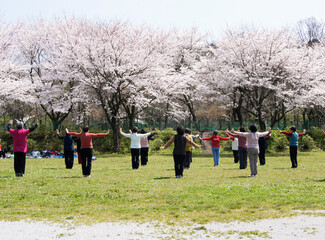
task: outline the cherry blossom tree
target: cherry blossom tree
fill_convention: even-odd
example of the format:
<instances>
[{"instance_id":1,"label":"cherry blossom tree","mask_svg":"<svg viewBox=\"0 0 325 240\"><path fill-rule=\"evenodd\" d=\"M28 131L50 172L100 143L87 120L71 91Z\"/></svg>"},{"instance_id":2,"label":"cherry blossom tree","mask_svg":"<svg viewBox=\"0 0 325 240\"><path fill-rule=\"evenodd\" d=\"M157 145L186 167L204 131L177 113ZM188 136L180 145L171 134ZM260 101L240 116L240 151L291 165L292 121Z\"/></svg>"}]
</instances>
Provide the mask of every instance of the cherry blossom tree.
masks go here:
<instances>
[{"instance_id":1,"label":"cherry blossom tree","mask_svg":"<svg viewBox=\"0 0 325 240\"><path fill-rule=\"evenodd\" d=\"M12 92L12 88L9 84L12 80L12 73L15 67L14 64L13 49L12 42L15 37L15 32L13 26L10 25L0 19L0 82L2 87L2 91L0 93L1 101L0 106L2 106L1 114L2 112L3 114L3 109L4 105L8 104L8 92L9 94L11 90Z\"/></svg>"},{"instance_id":2,"label":"cherry blossom tree","mask_svg":"<svg viewBox=\"0 0 325 240\"><path fill-rule=\"evenodd\" d=\"M196 129L198 129L196 110L200 102L204 101L204 97L206 93L206 88L205 81L203 81L204 76L204 72L202 72L202 67L206 65L206 61L208 61L211 52L209 44L207 42L207 34L202 34L195 29L183 31L180 32L175 31L173 37L175 38L174 42L175 42L172 55L173 59L169 68L170 70L164 82L168 92L172 98L176 100L186 108L184 112L187 112L194 122ZM177 102L171 101L169 104L174 104ZM184 119L185 114L183 116Z\"/></svg>"},{"instance_id":3,"label":"cherry blossom tree","mask_svg":"<svg viewBox=\"0 0 325 240\"><path fill-rule=\"evenodd\" d=\"M298 40L286 30L276 31L260 30L245 28L238 31L227 30L225 37L218 42L216 52L217 59L215 63L216 69L214 77L211 79L216 88L220 90L230 98L234 108L238 108L252 115L258 122L261 128L265 130L266 121L271 120L270 125L273 126L276 122L281 120L285 115L296 107L294 101L299 94L300 85L290 64L289 60L291 50L297 48Z\"/></svg>"},{"instance_id":4,"label":"cherry blossom tree","mask_svg":"<svg viewBox=\"0 0 325 240\"><path fill-rule=\"evenodd\" d=\"M66 51L70 53L68 57L68 61L74 61L75 65L75 69L79 72L78 79L83 91L92 98L92 101L102 108L106 119L113 131L114 139L114 152L119 150L118 142L119 136L119 122L122 117L126 116L130 118L130 122L134 119L135 115L150 104L156 98L155 89L159 83L159 76L164 69L163 66L168 59L166 52L169 47L166 41L168 34L154 30L146 26L134 26L117 21L107 22L93 22L81 19L69 19L62 23L62 31L66 31L66 40L64 40Z\"/></svg>"},{"instance_id":5,"label":"cherry blossom tree","mask_svg":"<svg viewBox=\"0 0 325 240\"><path fill-rule=\"evenodd\" d=\"M62 44L59 40L58 36L58 32L55 24L46 22L41 19L35 21L26 23L19 23L19 29L18 36L15 42L17 53L17 61L19 65L16 69L16 77L15 81L19 84L19 88L24 92L19 96L25 96L24 101L36 104L40 106L46 114L52 121L53 129L56 129L61 122L68 116L72 109L74 102L76 102L77 96L74 91L76 86L75 75L71 66L63 57Z\"/></svg>"}]
</instances>

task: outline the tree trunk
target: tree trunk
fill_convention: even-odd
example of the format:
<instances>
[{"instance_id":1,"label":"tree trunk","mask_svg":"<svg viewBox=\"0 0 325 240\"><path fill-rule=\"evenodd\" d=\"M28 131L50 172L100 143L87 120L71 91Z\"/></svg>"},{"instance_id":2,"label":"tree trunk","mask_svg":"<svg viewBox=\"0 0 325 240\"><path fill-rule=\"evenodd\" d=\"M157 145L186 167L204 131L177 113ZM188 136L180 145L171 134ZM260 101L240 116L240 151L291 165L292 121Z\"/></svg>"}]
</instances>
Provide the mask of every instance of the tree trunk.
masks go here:
<instances>
[{"instance_id":1,"label":"tree trunk","mask_svg":"<svg viewBox=\"0 0 325 240\"><path fill-rule=\"evenodd\" d=\"M135 110L136 110L134 105L132 105L131 110L128 115L129 125L129 129L132 129L134 125L135 119Z\"/></svg>"},{"instance_id":2,"label":"tree trunk","mask_svg":"<svg viewBox=\"0 0 325 240\"><path fill-rule=\"evenodd\" d=\"M167 103L165 114L164 126L165 130L167 127L168 119L168 115L169 103Z\"/></svg>"},{"instance_id":3,"label":"tree trunk","mask_svg":"<svg viewBox=\"0 0 325 240\"><path fill-rule=\"evenodd\" d=\"M119 152L119 136L120 138L119 134L120 134L119 128L119 124L117 120L116 121L116 117L113 117L110 123L112 131L113 131L113 152Z\"/></svg>"}]
</instances>

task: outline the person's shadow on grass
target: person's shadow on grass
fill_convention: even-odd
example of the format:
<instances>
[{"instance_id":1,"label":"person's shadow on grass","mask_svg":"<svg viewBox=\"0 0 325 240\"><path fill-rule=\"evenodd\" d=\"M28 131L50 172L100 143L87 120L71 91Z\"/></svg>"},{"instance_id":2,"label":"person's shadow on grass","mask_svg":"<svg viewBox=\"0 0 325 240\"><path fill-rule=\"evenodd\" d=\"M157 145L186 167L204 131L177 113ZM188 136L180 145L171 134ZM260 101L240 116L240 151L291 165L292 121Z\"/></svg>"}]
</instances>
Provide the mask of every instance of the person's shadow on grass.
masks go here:
<instances>
[{"instance_id":1,"label":"person's shadow on grass","mask_svg":"<svg viewBox=\"0 0 325 240\"><path fill-rule=\"evenodd\" d=\"M228 177L231 178L252 178L249 176L237 176L235 177Z\"/></svg>"},{"instance_id":2,"label":"person's shadow on grass","mask_svg":"<svg viewBox=\"0 0 325 240\"><path fill-rule=\"evenodd\" d=\"M172 177L158 177L154 178L154 180L159 180L170 179Z\"/></svg>"}]
</instances>

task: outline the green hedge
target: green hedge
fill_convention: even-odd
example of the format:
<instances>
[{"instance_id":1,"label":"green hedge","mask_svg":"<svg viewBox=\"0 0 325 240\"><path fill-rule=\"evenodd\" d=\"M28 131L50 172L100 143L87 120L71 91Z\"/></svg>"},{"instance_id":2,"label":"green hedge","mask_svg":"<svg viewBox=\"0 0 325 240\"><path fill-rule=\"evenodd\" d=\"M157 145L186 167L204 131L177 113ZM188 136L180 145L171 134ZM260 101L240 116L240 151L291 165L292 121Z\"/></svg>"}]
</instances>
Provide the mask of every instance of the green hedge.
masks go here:
<instances>
[{"instance_id":1,"label":"green hedge","mask_svg":"<svg viewBox=\"0 0 325 240\"><path fill-rule=\"evenodd\" d=\"M47 149L50 150L63 151L63 141L57 137L55 131L51 131L42 125L29 135L27 141L29 150L43 150ZM325 137L319 128L313 127L305 133L306 135L299 137L299 151L311 151L314 149L325 149ZM267 151L270 152L279 152L289 150L289 137L274 130L272 133L272 137L270 138ZM160 151L160 148L165 145L172 136L176 134L176 130L169 128L161 131L157 129L157 137L154 141L150 141L150 151L155 152ZM113 134L109 134L107 137L93 139L94 150L98 152L112 152L113 146ZM3 149L8 145L12 148L13 141L9 131L0 131L1 144ZM126 153L130 152L130 139L122 136L120 136L120 153ZM225 150L231 151L231 140L227 141L221 141L221 147ZM219 131L221 136L227 137L223 131ZM171 146L168 151L172 152L173 146ZM59 134L63 135L66 133L62 132ZM199 143L199 140L194 140L198 143ZM289 129L285 129L286 131L290 131Z\"/></svg>"}]
</instances>

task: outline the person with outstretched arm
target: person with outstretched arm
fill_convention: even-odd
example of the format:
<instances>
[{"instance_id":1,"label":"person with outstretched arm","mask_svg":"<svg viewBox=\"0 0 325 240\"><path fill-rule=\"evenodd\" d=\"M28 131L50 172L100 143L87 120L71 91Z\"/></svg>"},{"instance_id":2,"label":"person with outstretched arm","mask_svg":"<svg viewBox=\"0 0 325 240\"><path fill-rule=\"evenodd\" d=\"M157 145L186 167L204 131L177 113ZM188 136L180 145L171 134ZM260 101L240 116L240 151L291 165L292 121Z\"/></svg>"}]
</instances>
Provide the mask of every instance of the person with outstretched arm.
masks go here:
<instances>
[{"instance_id":1,"label":"person with outstretched arm","mask_svg":"<svg viewBox=\"0 0 325 240\"><path fill-rule=\"evenodd\" d=\"M92 140L94 138L103 137L108 135L110 130L109 130L105 133L89 133L89 126L84 126L81 133L71 132L70 133L68 129L66 129L66 134L74 136L80 138L81 142L81 148L82 168L82 172L84 177L90 177L92 164L93 147Z\"/></svg>"},{"instance_id":2,"label":"person with outstretched arm","mask_svg":"<svg viewBox=\"0 0 325 240\"><path fill-rule=\"evenodd\" d=\"M22 177L25 173L26 160L27 144L27 135L29 134L37 128L38 124L38 122L33 126L28 129L23 129L23 124L18 122L16 125L16 129L12 129L11 127L13 123L13 120L10 120L8 124L8 130L12 136L13 140L14 163L14 168L16 176L17 177Z\"/></svg>"},{"instance_id":3,"label":"person with outstretched arm","mask_svg":"<svg viewBox=\"0 0 325 240\"><path fill-rule=\"evenodd\" d=\"M189 169L192 162L192 150L193 146L189 143L191 142L187 142L186 145L186 156L184 164L184 169ZM187 128L185 128L185 133L184 135L191 141L193 141L194 138L199 138L199 134L195 135L192 135L191 133L191 129Z\"/></svg>"},{"instance_id":4,"label":"person with outstretched arm","mask_svg":"<svg viewBox=\"0 0 325 240\"><path fill-rule=\"evenodd\" d=\"M139 159L141 147L141 142L140 142L142 138L145 138L151 135L151 129L149 133L139 134L138 131L138 127L134 126L132 129L131 133L128 134L123 132L121 127L120 130L120 134L123 135L123 136L131 139L131 155L132 169L134 169L134 170L139 168Z\"/></svg>"},{"instance_id":5,"label":"person with outstretched arm","mask_svg":"<svg viewBox=\"0 0 325 240\"><path fill-rule=\"evenodd\" d=\"M233 137L238 138L238 145L239 163L239 168L242 169L246 169L247 165L247 138L242 136L239 136L233 133L234 131L234 129L232 129L232 132L229 132L227 128L226 133L226 134ZM246 132L246 128L243 126L242 125L239 129L240 132Z\"/></svg>"},{"instance_id":6,"label":"person with outstretched arm","mask_svg":"<svg viewBox=\"0 0 325 240\"><path fill-rule=\"evenodd\" d=\"M186 156L186 143L189 142L192 146L200 148L202 146L198 145L184 136L185 131L183 126L181 125L176 129L177 133L176 135L175 135L167 142L165 146L161 148L163 150L167 148L173 143L174 143L174 148L173 153L175 172L176 178L183 178L184 163Z\"/></svg>"},{"instance_id":7,"label":"person with outstretched arm","mask_svg":"<svg viewBox=\"0 0 325 240\"><path fill-rule=\"evenodd\" d=\"M266 132L257 132L257 126L253 123L249 128L250 132L235 132L238 136L242 136L247 138L247 150L250 163L251 174L250 177L256 177L258 172L258 156L259 150L258 139L261 137L267 136L267 135L271 134L272 130L271 128Z\"/></svg>"},{"instance_id":8,"label":"person with outstretched arm","mask_svg":"<svg viewBox=\"0 0 325 240\"><path fill-rule=\"evenodd\" d=\"M211 147L213 155L214 161L214 165L215 167L219 166L220 162L220 147L221 149L220 141L230 140L230 137L222 137L217 134L219 134L218 130L213 130L213 135L209 137L205 138L202 139L201 137L198 139L202 140L211 141Z\"/></svg>"},{"instance_id":9,"label":"person with outstretched arm","mask_svg":"<svg viewBox=\"0 0 325 240\"><path fill-rule=\"evenodd\" d=\"M296 132L296 128L297 127L293 126L289 129L293 132L290 132L280 131L278 127L277 131L291 137L289 138L290 144L290 158L292 165L291 169L292 168L296 168L298 167L297 156L298 146L298 142L299 136L301 136L305 134L306 130L304 129L302 133L298 133Z\"/></svg>"},{"instance_id":10,"label":"person with outstretched arm","mask_svg":"<svg viewBox=\"0 0 325 240\"><path fill-rule=\"evenodd\" d=\"M80 138L69 135L66 132L66 136L62 136L59 134L59 130L57 128L56 132L57 136L64 141L64 153L66 169L71 169L73 168L74 160L74 141L79 139Z\"/></svg>"},{"instance_id":11,"label":"person with outstretched arm","mask_svg":"<svg viewBox=\"0 0 325 240\"><path fill-rule=\"evenodd\" d=\"M157 136L154 136L158 133L155 131L148 136L140 139L141 151L140 149L141 161L141 166L143 166L147 165L148 161L149 146L149 142L150 140L154 140ZM143 129L139 132L142 134L144 134L148 132L144 129Z\"/></svg>"}]
</instances>

